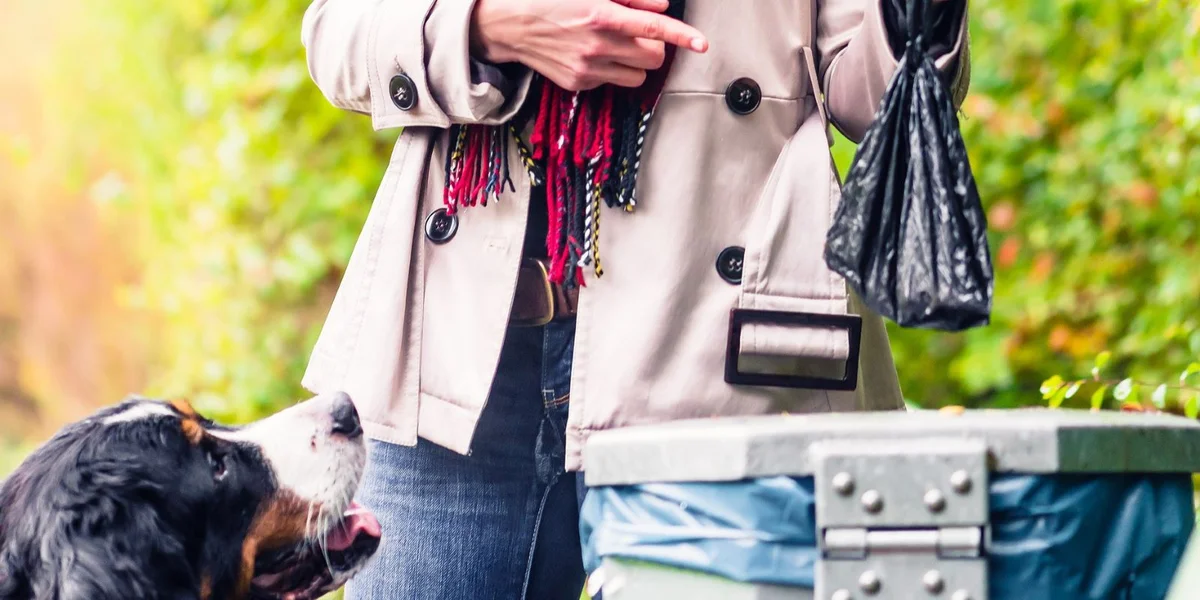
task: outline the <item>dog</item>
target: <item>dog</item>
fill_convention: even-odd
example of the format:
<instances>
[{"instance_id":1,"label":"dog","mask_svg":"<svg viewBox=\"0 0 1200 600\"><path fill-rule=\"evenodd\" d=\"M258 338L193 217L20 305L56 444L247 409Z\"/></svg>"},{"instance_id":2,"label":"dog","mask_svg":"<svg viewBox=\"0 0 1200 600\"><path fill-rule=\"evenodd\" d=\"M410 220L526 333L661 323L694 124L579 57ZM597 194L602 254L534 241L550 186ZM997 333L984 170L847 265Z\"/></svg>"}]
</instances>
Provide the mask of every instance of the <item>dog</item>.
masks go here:
<instances>
[{"instance_id":1,"label":"dog","mask_svg":"<svg viewBox=\"0 0 1200 600\"><path fill-rule=\"evenodd\" d=\"M133 397L64 428L34 452L0 486L0 600L313 600L341 587L362 568L381 543L380 524L370 511L352 501L368 457L355 405L345 393L318 396L244 427L225 427L203 417L186 402Z\"/></svg>"}]
</instances>

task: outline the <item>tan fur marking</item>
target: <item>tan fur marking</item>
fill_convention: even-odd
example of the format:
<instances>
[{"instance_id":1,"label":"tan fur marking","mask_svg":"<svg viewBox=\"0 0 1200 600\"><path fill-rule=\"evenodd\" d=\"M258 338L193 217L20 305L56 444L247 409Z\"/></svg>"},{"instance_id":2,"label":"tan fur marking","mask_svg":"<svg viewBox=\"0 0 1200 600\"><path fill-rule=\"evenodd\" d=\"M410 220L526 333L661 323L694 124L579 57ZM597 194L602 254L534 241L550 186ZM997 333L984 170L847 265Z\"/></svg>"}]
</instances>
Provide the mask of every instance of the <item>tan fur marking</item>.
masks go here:
<instances>
[{"instance_id":1,"label":"tan fur marking","mask_svg":"<svg viewBox=\"0 0 1200 600\"><path fill-rule=\"evenodd\" d=\"M231 600L243 600L249 597L251 583L253 578L255 562L258 550L257 546L252 538L248 538L243 545L241 560L241 571L238 582L231 597Z\"/></svg>"},{"instance_id":2,"label":"tan fur marking","mask_svg":"<svg viewBox=\"0 0 1200 600\"><path fill-rule=\"evenodd\" d=\"M204 428L198 421L193 418L184 418L181 422L181 429L186 439L194 446L199 445L203 439L205 434Z\"/></svg>"},{"instance_id":3,"label":"tan fur marking","mask_svg":"<svg viewBox=\"0 0 1200 600\"><path fill-rule=\"evenodd\" d=\"M202 577L199 595L200 600L210 600L212 593L212 584L211 575L206 574Z\"/></svg>"},{"instance_id":4,"label":"tan fur marking","mask_svg":"<svg viewBox=\"0 0 1200 600\"><path fill-rule=\"evenodd\" d=\"M241 600L248 596L258 552L264 550L269 551L296 544L304 539L308 520L308 505L291 494L282 492L278 496L262 507L252 523L242 547L242 571L239 575L239 582L232 599Z\"/></svg>"},{"instance_id":5,"label":"tan fur marking","mask_svg":"<svg viewBox=\"0 0 1200 600\"><path fill-rule=\"evenodd\" d=\"M198 419L198 414L187 399L181 398L171 400L170 404L173 408L186 418L194 419Z\"/></svg>"},{"instance_id":6,"label":"tan fur marking","mask_svg":"<svg viewBox=\"0 0 1200 600\"><path fill-rule=\"evenodd\" d=\"M193 445L198 445L204 437L205 431L203 427L199 422L200 417L194 408L187 399L181 398L171 400L170 405L182 415L181 426L184 436Z\"/></svg>"}]
</instances>

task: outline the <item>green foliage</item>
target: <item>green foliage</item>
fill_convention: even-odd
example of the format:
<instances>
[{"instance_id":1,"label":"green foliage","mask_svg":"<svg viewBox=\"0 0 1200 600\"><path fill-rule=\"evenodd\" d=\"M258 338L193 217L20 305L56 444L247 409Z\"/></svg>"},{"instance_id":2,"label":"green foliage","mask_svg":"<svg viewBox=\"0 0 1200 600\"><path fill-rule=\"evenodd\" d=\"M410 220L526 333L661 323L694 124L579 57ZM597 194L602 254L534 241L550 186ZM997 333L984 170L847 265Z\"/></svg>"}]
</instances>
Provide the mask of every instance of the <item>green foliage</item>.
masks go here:
<instances>
[{"instance_id":1,"label":"green foliage","mask_svg":"<svg viewBox=\"0 0 1200 600\"><path fill-rule=\"evenodd\" d=\"M92 185L101 201L123 203L137 219L146 268L141 284L126 294L125 301L162 317L157 344L162 363L152 366L151 394L186 395L214 416L244 422L302 397L299 382L307 356L386 163L389 140L373 133L368 120L331 108L308 78L299 32L306 0L247 2L212 0L165 4L147 0L97 1L89 7L99 38L112 44L92 51L78 69L85 83L70 78L78 96L94 98L82 116L112 168Z\"/></svg>"},{"instance_id":2,"label":"green foliage","mask_svg":"<svg viewBox=\"0 0 1200 600\"><path fill-rule=\"evenodd\" d=\"M1066 380L1061 375L1054 375L1044 381L1041 387L1042 397L1050 408L1089 408L1093 410L1116 409L1130 411L1145 411L1166 412L1194 419L1200 416L1200 388L1195 385L1200 369L1200 362L1190 363L1178 376L1178 383L1150 383L1135 381L1128 377L1118 380L1110 378L1105 370L1111 359L1111 353L1106 351L1098 355L1092 368L1090 378ZM1081 395L1077 393L1082 390L1088 393Z\"/></svg>"}]
</instances>

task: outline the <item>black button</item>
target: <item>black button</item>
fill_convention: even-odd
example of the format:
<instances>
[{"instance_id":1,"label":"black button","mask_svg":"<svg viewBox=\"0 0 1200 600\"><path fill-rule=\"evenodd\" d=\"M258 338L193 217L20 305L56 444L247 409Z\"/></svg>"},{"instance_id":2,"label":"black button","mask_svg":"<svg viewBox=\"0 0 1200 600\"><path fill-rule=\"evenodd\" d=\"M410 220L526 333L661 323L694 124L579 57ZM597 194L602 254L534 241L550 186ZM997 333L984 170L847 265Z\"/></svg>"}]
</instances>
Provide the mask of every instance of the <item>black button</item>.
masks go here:
<instances>
[{"instance_id":1,"label":"black button","mask_svg":"<svg viewBox=\"0 0 1200 600\"><path fill-rule=\"evenodd\" d=\"M425 235L433 244L443 244L451 240L457 232L458 224L457 216L449 214L445 208L439 208L431 213L427 218L425 224Z\"/></svg>"},{"instance_id":2,"label":"black button","mask_svg":"<svg viewBox=\"0 0 1200 600\"><path fill-rule=\"evenodd\" d=\"M736 246L724 248L718 256L716 262L716 269L718 273L726 282L737 285L741 283L743 270L744 256L745 252L744 248Z\"/></svg>"},{"instance_id":3,"label":"black button","mask_svg":"<svg viewBox=\"0 0 1200 600\"><path fill-rule=\"evenodd\" d=\"M729 84L725 92L725 98L728 106L735 114L746 115L757 109L761 101L761 90L759 86L754 80L747 78L740 78Z\"/></svg>"},{"instance_id":4,"label":"black button","mask_svg":"<svg viewBox=\"0 0 1200 600\"><path fill-rule=\"evenodd\" d=\"M392 100L396 107L403 111L407 111L413 108L417 101L417 94L415 85L412 79L405 74L401 73L390 78L389 91Z\"/></svg>"}]
</instances>

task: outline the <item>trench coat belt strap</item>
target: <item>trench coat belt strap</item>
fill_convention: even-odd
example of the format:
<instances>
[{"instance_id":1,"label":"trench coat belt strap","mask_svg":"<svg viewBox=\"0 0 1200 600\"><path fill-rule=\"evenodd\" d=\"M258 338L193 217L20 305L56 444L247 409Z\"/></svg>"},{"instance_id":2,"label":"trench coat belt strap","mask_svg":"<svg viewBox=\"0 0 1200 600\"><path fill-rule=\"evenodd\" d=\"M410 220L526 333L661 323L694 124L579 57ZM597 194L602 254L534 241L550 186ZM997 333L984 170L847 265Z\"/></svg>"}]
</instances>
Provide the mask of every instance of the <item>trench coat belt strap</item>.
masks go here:
<instances>
[{"instance_id":1,"label":"trench coat belt strap","mask_svg":"<svg viewBox=\"0 0 1200 600\"><path fill-rule=\"evenodd\" d=\"M578 304L578 287L566 288L550 281L548 269L546 262L536 258L524 258L519 273L510 318L510 325L517 327L532 327L541 326L553 321L569 319L575 316Z\"/></svg>"}]
</instances>

